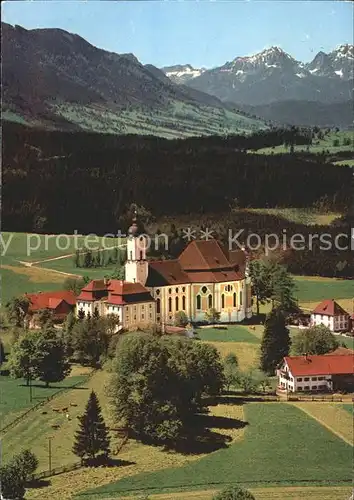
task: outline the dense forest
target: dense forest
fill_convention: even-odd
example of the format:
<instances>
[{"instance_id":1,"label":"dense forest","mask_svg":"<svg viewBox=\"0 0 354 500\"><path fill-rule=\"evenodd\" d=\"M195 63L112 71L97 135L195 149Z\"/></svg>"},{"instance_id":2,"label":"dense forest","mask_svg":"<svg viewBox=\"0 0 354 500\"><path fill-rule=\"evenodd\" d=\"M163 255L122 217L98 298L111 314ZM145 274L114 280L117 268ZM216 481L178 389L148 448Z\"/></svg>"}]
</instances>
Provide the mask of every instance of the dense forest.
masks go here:
<instances>
[{"instance_id":1,"label":"dense forest","mask_svg":"<svg viewBox=\"0 0 354 500\"><path fill-rule=\"evenodd\" d=\"M279 144L309 143L312 139L308 132L296 129L263 131L251 136L242 136L169 140L156 137L126 136L36 130L16 124L4 123L2 143L3 157L2 229L15 231L71 232L75 229L82 233L95 232L100 234L118 231L118 218L129 203L134 202L145 207L157 216L196 213L225 213L231 206L246 207L308 207L325 198L329 208L346 209L350 205L351 193L352 168L344 166L339 167L328 163L323 155L298 155L289 153L278 155L261 155L246 151Z\"/></svg>"}]
</instances>

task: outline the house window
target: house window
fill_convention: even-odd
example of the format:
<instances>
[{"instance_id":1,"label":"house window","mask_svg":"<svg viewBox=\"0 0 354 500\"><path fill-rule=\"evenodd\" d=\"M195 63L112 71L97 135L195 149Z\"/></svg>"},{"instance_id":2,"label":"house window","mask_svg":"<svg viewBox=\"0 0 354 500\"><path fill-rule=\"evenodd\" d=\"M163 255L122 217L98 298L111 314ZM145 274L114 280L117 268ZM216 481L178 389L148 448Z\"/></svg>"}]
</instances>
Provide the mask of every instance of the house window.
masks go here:
<instances>
[{"instance_id":1,"label":"house window","mask_svg":"<svg viewBox=\"0 0 354 500\"><path fill-rule=\"evenodd\" d=\"M233 306L235 309L236 305L236 294L234 291L233 296Z\"/></svg>"},{"instance_id":2,"label":"house window","mask_svg":"<svg viewBox=\"0 0 354 500\"><path fill-rule=\"evenodd\" d=\"M298 391L302 391L302 387L298 387Z\"/></svg>"},{"instance_id":3,"label":"house window","mask_svg":"<svg viewBox=\"0 0 354 500\"><path fill-rule=\"evenodd\" d=\"M177 312L179 309L179 297L177 297L179 296L175 297L175 306Z\"/></svg>"},{"instance_id":4,"label":"house window","mask_svg":"<svg viewBox=\"0 0 354 500\"><path fill-rule=\"evenodd\" d=\"M160 314L160 301L159 297L156 301L156 310L157 314Z\"/></svg>"},{"instance_id":5,"label":"house window","mask_svg":"<svg viewBox=\"0 0 354 500\"><path fill-rule=\"evenodd\" d=\"M185 310L186 308L186 298L184 295L182 298L182 309Z\"/></svg>"},{"instance_id":6,"label":"house window","mask_svg":"<svg viewBox=\"0 0 354 500\"><path fill-rule=\"evenodd\" d=\"M297 378L297 380L298 382L302 382L302 378L300 377L301 378Z\"/></svg>"},{"instance_id":7,"label":"house window","mask_svg":"<svg viewBox=\"0 0 354 500\"><path fill-rule=\"evenodd\" d=\"M310 387L308 386L304 386L304 389L305 391L310 389Z\"/></svg>"},{"instance_id":8,"label":"house window","mask_svg":"<svg viewBox=\"0 0 354 500\"><path fill-rule=\"evenodd\" d=\"M242 302L243 304L242 299L242 291L240 291L239 294L239 300L240 306L242 306Z\"/></svg>"},{"instance_id":9,"label":"house window","mask_svg":"<svg viewBox=\"0 0 354 500\"><path fill-rule=\"evenodd\" d=\"M208 299L208 307L211 308L212 308L212 296L213 295L209 294Z\"/></svg>"},{"instance_id":10,"label":"house window","mask_svg":"<svg viewBox=\"0 0 354 500\"><path fill-rule=\"evenodd\" d=\"M169 312L173 311L172 310L172 299L170 296L168 300L168 304Z\"/></svg>"},{"instance_id":11,"label":"house window","mask_svg":"<svg viewBox=\"0 0 354 500\"><path fill-rule=\"evenodd\" d=\"M196 306L197 310L200 310L201 308L201 299L200 295L197 295L196 300Z\"/></svg>"},{"instance_id":12,"label":"house window","mask_svg":"<svg viewBox=\"0 0 354 500\"><path fill-rule=\"evenodd\" d=\"M309 377L305 377L304 380L306 382L310 380L310 378Z\"/></svg>"},{"instance_id":13,"label":"house window","mask_svg":"<svg viewBox=\"0 0 354 500\"><path fill-rule=\"evenodd\" d=\"M142 313L141 316L142 319L144 319L144 313Z\"/></svg>"},{"instance_id":14,"label":"house window","mask_svg":"<svg viewBox=\"0 0 354 500\"><path fill-rule=\"evenodd\" d=\"M222 294L221 299L221 304L222 302L221 306L223 310L225 307L225 298L224 294Z\"/></svg>"},{"instance_id":15,"label":"house window","mask_svg":"<svg viewBox=\"0 0 354 500\"><path fill-rule=\"evenodd\" d=\"M312 377L312 381L317 381L317 377Z\"/></svg>"},{"instance_id":16,"label":"house window","mask_svg":"<svg viewBox=\"0 0 354 500\"><path fill-rule=\"evenodd\" d=\"M142 310L144 310L144 305L141 306Z\"/></svg>"},{"instance_id":17,"label":"house window","mask_svg":"<svg viewBox=\"0 0 354 500\"><path fill-rule=\"evenodd\" d=\"M321 381L325 379L324 377L318 377L318 381Z\"/></svg>"},{"instance_id":18,"label":"house window","mask_svg":"<svg viewBox=\"0 0 354 500\"><path fill-rule=\"evenodd\" d=\"M150 319L152 319L152 315L151 311L149 315Z\"/></svg>"}]
</instances>

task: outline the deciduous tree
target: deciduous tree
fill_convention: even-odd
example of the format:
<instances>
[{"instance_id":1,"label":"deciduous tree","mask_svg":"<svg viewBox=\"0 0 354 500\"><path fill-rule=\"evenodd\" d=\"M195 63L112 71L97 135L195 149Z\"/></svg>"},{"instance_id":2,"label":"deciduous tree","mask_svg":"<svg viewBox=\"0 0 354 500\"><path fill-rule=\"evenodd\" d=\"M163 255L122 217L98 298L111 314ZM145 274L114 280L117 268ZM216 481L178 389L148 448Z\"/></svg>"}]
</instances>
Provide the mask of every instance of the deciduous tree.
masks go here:
<instances>
[{"instance_id":1,"label":"deciduous tree","mask_svg":"<svg viewBox=\"0 0 354 500\"><path fill-rule=\"evenodd\" d=\"M310 327L310 328L298 331L293 340L292 347L292 353L295 355L301 355L308 354L319 355L334 351L339 345L335 337L328 327L321 325Z\"/></svg>"}]
</instances>

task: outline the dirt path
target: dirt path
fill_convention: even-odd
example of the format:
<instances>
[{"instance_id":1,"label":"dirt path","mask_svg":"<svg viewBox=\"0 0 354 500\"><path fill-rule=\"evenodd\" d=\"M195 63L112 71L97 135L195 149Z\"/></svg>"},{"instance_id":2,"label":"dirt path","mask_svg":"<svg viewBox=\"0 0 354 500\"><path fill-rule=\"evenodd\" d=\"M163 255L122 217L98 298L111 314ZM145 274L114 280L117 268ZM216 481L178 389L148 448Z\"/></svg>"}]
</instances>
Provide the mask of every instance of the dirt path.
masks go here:
<instances>
[{"instance_id":1,"label":"dirt path","mask_svg":"<svg viewBox=\"0 0 354 500\"><path fill-rule=\"evenodd\" d=\"M35 264L42 264L42 263L54 261L67 258L72 257L76 255L76 253L69 253L71 254L67 254L55 257L47 258L41 260L35 261L18 261L21 265L35 269L39 270L48 269L53 272L61 275L78 278L76 277L81 277L81 275L72 273L69 273L50 268L43 268ZM119 248L125 248L127 244L122 244L115 247L111 247L108 249ZM84 252L79 253L83 255Z\"/></svg>"}]
</instances>

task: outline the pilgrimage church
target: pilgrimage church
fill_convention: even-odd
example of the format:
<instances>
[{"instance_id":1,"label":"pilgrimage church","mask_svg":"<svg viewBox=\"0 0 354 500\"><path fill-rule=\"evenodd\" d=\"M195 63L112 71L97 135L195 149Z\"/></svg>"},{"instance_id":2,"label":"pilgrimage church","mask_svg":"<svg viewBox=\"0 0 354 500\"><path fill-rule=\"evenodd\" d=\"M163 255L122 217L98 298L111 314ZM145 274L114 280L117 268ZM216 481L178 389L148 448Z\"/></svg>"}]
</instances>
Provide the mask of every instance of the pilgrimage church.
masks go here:
<instances>
[{"instance_id":1,"label":"pilgrimage church","mask_svg":"<svg viewBox=\"0 0 354 500\"><path fill-rule=\"evenodd\" d=\"M146 255L147 248L145 236L139 234L137 223L135 218L128 232L127 247L127 260L125 264L125 280L94 280L84 287L77 299L77 313L93 314L96 308L99 315L116 314L119 318L120 326L128 329L136 326L157 323L173 325L175 312L183 311L191 322L201 322L206 320L205 313L212 308L219 312L221 322L239 322L252 316L251 299L251 284L248 269L248 258L243 250L228 251L215 239L191 241L176 260L147 260Z\"/></svg>"}]
</instances>

